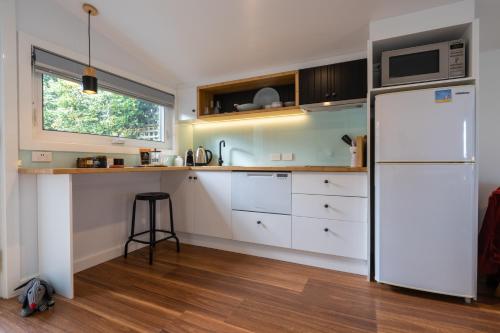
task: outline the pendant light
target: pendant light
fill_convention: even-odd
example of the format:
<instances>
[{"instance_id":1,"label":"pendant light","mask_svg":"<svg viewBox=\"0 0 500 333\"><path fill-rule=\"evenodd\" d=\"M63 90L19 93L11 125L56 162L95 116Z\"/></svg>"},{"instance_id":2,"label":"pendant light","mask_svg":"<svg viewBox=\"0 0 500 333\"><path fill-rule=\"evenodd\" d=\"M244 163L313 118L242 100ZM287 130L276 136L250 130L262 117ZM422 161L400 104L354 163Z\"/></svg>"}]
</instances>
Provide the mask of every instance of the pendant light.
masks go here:
<instances>
[{"instance_id":1,"label":"pendant light","mask_svg":"<svg viewBox=\"0 0 500 333\"><path fill-rule=\"evenodd\" d=\"M96 70L91 65L91 54L90 31L90 16L94 16L98 15L97 9L93 6L89 4L83 4L83 10L87 13L88 17L88 53L89 57L88 66L84 68L82 79L82 89L83 93L90 94L96 94L98 85L97 83Z\"/></svg>"}]
</instances>

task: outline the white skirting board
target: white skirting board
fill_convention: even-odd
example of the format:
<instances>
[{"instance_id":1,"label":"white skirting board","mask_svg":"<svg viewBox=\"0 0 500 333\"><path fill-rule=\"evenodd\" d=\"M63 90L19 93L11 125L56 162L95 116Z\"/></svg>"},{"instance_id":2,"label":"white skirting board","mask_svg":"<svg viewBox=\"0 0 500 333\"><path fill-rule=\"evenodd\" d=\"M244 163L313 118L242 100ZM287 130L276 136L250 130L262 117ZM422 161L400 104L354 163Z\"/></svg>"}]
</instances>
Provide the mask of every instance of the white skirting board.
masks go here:
<instances>
[{"instance_id":1,"label":"white skirting board","mask_svg":"<svg viewBox=\"0 0 500 333\"><path fill-rule=\"evenodd\" d=\"M262 245L198 235L182 233L178 233L181 243L181 253L183 243L250 255L295 263L311 266L334 270L361 275L367 275L367 261L328 255L296 250ZM124 246L116 246L106 250L74 261L74 271L75 273L123 255ZM129 246L129 253L147 245L142 244L132 243Z\"/></svg>"},{"instance_id":2,"label":"white skirting board","mask_svg":"<svg viewBox=\"0 0 500 333\"><path fill-rule=\"evenodd\" d=\"M296 263L311 266L334 270L361 275L368 275L368 270L367 261L303 251L263 245L223 239L199 235L182 233L177 233L181 243L181 253L183 243L239 253L278 260Z\"/></svg>"},{"instance_id":3,"label":"white skirting board","mask_svg":"<svg viewBox=\"0 0 500 333\"><path fill-rule=\"evenodd\" d=\"M81 258L75 259L73 264L74 266L74 272L75 274L79 272L100 264L113 259L124 255L124 243L123 245L115 246L106 250ZM146 246L146 245L133 242L129 244L129 253Z\"/></svg>"}]
</instances>

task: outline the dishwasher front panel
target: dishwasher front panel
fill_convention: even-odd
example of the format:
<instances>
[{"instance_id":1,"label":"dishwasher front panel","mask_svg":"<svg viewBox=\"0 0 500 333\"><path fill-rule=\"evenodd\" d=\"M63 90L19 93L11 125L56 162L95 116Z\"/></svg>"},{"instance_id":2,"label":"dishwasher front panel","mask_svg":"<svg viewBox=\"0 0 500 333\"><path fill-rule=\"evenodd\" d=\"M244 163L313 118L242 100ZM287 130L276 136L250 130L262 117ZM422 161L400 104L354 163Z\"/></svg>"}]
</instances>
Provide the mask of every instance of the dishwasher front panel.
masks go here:
<instances>
[{"instance_id":1,"label":"dishwasher front panel","mask_svg":"<svg viewBox=\"0 0 500 333\"><path fill-rule=\"evenodd\" d=\"M232 209L235 210L281 214L291 214L291 173L283 172L232 172Z\"/></svg>"}]
</instances>

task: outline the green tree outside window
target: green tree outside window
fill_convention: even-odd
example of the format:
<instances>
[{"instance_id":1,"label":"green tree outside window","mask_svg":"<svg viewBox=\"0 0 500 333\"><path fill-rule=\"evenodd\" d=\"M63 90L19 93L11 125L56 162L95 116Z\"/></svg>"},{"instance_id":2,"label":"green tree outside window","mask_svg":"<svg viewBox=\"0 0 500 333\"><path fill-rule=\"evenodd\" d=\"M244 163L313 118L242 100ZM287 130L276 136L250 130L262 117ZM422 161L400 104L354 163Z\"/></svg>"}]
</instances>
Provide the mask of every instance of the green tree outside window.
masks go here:
<instances>
[{"instance_id":1,"label":"green tree outside window","mask_svg":"<svg viewBox=\"0 0 500 333\"><path fill-rule=\"evenodd\" d=\"M48 74L43 74L43 130L68 132L153 141L163 141L162 124L164 106L136 98L100 89L97 95L87 95L81 92L81 87L79 83Z\"/></svg>"}]
</instances>

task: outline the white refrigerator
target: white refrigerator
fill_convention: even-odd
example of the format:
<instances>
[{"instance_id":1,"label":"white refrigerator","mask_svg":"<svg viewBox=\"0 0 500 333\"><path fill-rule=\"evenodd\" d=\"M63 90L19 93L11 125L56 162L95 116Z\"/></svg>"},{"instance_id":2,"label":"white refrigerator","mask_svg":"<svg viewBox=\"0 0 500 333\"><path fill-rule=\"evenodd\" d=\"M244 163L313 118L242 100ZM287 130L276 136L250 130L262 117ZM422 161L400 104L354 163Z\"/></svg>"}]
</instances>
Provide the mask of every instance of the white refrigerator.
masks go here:
<instances>
[{"instance_id":1,"label":"white refrigerator","mask_svg":"<svg viewBox=\"0 0 500 333\"><path fill-rule=\"evenodd\" d=\"M478 231L477 190L475 103L475 86L456 86L386 94L376 96L375 115L375 279L379 282L402 287L463 297L468 301L476 298L477 235Z\"/></svg>"}]
</instances>

